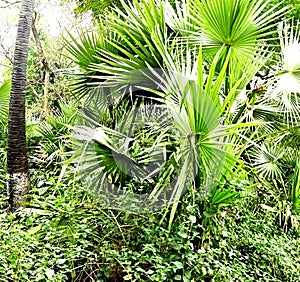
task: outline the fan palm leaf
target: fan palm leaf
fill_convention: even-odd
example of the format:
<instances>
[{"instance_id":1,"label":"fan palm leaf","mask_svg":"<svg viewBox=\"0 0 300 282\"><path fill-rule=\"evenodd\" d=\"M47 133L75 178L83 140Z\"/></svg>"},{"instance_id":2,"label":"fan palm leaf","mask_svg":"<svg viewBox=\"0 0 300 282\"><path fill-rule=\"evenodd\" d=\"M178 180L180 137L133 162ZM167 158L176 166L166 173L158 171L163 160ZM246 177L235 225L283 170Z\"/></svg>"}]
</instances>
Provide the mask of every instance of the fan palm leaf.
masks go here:
<instances>
[{"instance_id":1,"label":"fan palm leaf","mask_svg":"<svg viewBox=\"0 0 300 282\"><path fill-rule=\"evenodd\" d=\"M193 30L193 29L189 14L189 1L184 0L180 1L176 0L174 4L175 7L172 6L168 0L164 1L163 0L164 11L165 21L169 28L173 30L181 36L188 36Z\"/></svg>"},{"instance_id":2,"label":"fan palm leaf","mask_svg":"<svg viewBox=\"0 0 300 282\"><path fill-rule=\"evenodd\" d=\"M75 38L72 34L69 34L72 43L67 45L68 57L73 60L78 67L78 69L75 74L74 81L72 81L71 86L73 92L79 99L88 95L92 92L97 92L97 85L105 79L98 72L98 77L95 77L95 71L91 70L91 66L93 63L97 63L101 61L96 56L98 48L103 48L109 50L113 53L117 53L114 47L108 44L108 40L114 40L118 43L119 38L116 33L110 30L105 29L103 26L99 26L98 31L86 32L83 31L79 33L79 38Z\"/></svg>"},{"instance_id":3,"label":"fan palm leaf","mask_svg":"<svg viewBox=\"0 0 300 282\"><path fill-rule=\"evenodd\" d=\"M164 112L160 118L160 109L157 109L157 115L148 112L147 106L140 110L134 106L131 111L123 117L123 121L119 123L116 129L111 129L99 124L95 123L94 127L80 126L75 128L75 161L79 163L78 171L85 184L98 196L103 197L112 196L112 200L117 195L125 195L133 181L137 181L140 185L148 185L152 183L159 172L160 163L166 161L166 146L171 143L167 140L169 127L165 121ZM136 196L141 205L141 198L147 202L146 195ZM127 204L120 200L117 208L124 208L123 204ZM152 207L155 211L154 204L151 208L148 204L145 208L149 211ZM79 143L76 140L84 141ZM110 201L110 205L115 204ZM141 208L140 213L144 210Z\"/></svg>"},{"instance_id":4,"label":"fan palm leaf","mask_svg":"<svg viewBox=\"0 0 300 282\"><path fill-rule=\"evenodd\" d=\"M220 116L221 110L225 111L220 100L219 94L223 89L226 76L225 72L226 66L229 62L229 58L230 54L228 54L221 72L217 73L215 66L219 58L222 54L222 47L217 53L208 74L203 72L203 63L202 48L197 53L198 57L193 56L193 51L186 47L186 51L187 57L171 56L179 60L174 59L170 65L166 64L167 70L160 72L154 69L148 69L153 75L144 75L149 78L152 77L155 81L159 82L160 90L155 92L160 95L169 110L174 122L178 137L182 146L179 152L179 159L181 159L181 166L177 180L172 187L173 191L168 203L172 206L170 220L170 224L172 223L180 197L184 192L192 179L197 178L203 195L207 194L214 184L218 183L222 175L225 172L224 163L229 167L233 168L238 161L236 157L241 153L233 150L232 147L237 147L238 144L228 144L227 137L232 135L236 135L247 127L257 125L262 123L254 122L230 125L231 124L222 124ZM156 186L150 195L155 199L160 195L162 186ZM176 49L180 53L180 49Z\"/></svg>"},{"instance_id":5,"label":"fan palm leaf","mask_svg":"<svg viewBox=\"0 0 300 282\"><path fill-rule=\"evenodd\" d=\"M273 96L279 103L283 111L286 123L299 124L300 116L299 108L300 108L300 36L299 28L300 24L298 21L296 25L294 25L293 21L290 25L286 20L279 28L279 34L281 50L281 59L280 68L277 72L277 85L273 92Z\"/></svg>"},{"instance_id":6,"label":"fan palm leaf","mask_svg":"<svg viewBox=\"0 0 300 282\"><path fill-rule=\"evenodd\" d=\"M116 9L117 14L113 13L107 19L107 25L109 29L114 30L124 44L121 44L114 39L108 39L107 42L119 51L115 54L106 48L98 48L98 60L104 63L97 64L93 64L93 70L106 73L108 76L104 77L108 79L113 75L118 74L118 84L120 81L122 73L130 72L150 66L153 67L162 67L164 61L161 52L161 48L165 48L168 37L167 26L164 19L164 9L161 3L157 5L154 0L145 1L147 0L135 1L130 4L123 3L126 14L117 8Z\"/></svg>"},{"instance_id":7,"label":"fan palm leaf","mask_svg":"<svg viewBox=\"0 0 300 282\"><path fill-rule=\"evenodd\" d=\"M137 177L138 181L147 180L150 184L151 192L149 198L156 205L158 199L164 199L166 206L171 206L170 226L174 218L180 198L189 185L194 185L202 195L206 195L213 186L226 178L229 172L240 169L242 163L238 159L250 140L249 136L243 136L245 130L265 123L253 120L243 123L239 123L239 116L232 115L233 104L240 92L264 63L263 45L272 25L283 11L275 12L276 6L266 13L262 12L266 4L262 1L238 0L191 0L191 5L182 5L189 12L172 11L168 19L165 2L152 0L134 0L130 5L122 1L123 10L117 9L106 18L105 28L118 36L113 38L105 37L105 43L114 49L99 45L92 57L95 61L88 64L88 77L95 79L94 87L108 89L122 97L124 93L130 93L137 89L143 90L148 95L154 94L157 100L167 111L172 125L164 126L156 121L144 122L148 128L144 130L149 148L144 148L140 144L141 134L137 140L127 133L128 127L137 132L136 123L130 118L129 126L125 123L111 128L96 124L88 129L87 142L97 142L97 146L83 146L81 158L86 160L80 164L87 171L92 184L101 189L105 181L111 179L111 183L122 178L122 173L133 175L124 169L122 161L132 163L137 173L141 167L143 177ZM158 155L163 151L163 164L157 162L155 169L146 167L155 157L148 154L159 147ZM126 179L119 182L119 187L126 190L131 180ZM191 15L186 23L181 24L190 11ZM187 40L178 39L178 35L187 35ZM122 156L121 163L117 162L114 156ZM96 173L102 173L103 177L98 178ZM132 113L137 109L133 103ZM153 141L153 133L157 139ZM158 128L155 132L151 128Z\"/></svg>"},{"instance_id":8,"label":"fan palm leaf","mask_svg":"<svg viewBox=\"0 0 300 282\"><path fill-rule=\"evenodd\" d=\"M245 69L245 62L254 61L256 57L265 47L265 42L271 34L277 32L271 27L275 27L280 18L288 8L277 9L279 4L275 5L267 10L263 10L268 6L270 1L260 0L256 1L246 0L191 0L191 15L195 28L198 34L193 41L203 45L204 53L211 59L223 45L226 45L220 58L219 64L221 67L230 49L230 59L228 72L230 72L233 79L235 74L239 78ZM236 84L236 77L232 84Z\"/></svg>"},{"instance_id":9,"label":"fan palm leaf","mask_svg":"<svg viewBox=\"0 0 300 282\"><path fill-rule=\"evenodd\" d=\"M300 207L300 159L297 159L296 161L295 170L292 179L292 180L291 199L293 204L293 209L294 211L298 211Z\"/></svg>"},{"instance_id":10,"label":"fan palm leaf","mask_svg":"<svg viewBox=\"0 0 300 282\"><path fill-rule=\"evenodd\" d=\"M6 120L8 116L8 110L10 95L11 80L5 80L0 87L0 120Z\"/></svg>"}]
</instances>

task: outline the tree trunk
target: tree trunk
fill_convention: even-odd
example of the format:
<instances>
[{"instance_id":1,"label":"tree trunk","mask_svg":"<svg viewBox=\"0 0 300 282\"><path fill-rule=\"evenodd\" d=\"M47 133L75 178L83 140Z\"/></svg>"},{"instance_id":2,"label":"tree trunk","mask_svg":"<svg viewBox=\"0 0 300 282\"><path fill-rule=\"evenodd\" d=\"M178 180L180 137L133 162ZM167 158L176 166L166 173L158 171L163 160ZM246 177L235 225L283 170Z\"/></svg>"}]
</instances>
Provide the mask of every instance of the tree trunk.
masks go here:
<instances>
[{"instance_id":1,"label":"tree trunk","mask_svg":"<svg viewBox=\"0 0 300 282\"><path fill-rule=\"evenodd\" d=\"M27 155L26 142L25 117L25 96L26 80L27 62L29 43L29 39L32 21L32 15L34 7L34 0L22 0L15 47L12 80L10 101L9 110L8 140L7 159L7 169L9 205L11 211L15 211L25 199L24 197L30 188L30 184Z\"/></svg>"}]
</instances>

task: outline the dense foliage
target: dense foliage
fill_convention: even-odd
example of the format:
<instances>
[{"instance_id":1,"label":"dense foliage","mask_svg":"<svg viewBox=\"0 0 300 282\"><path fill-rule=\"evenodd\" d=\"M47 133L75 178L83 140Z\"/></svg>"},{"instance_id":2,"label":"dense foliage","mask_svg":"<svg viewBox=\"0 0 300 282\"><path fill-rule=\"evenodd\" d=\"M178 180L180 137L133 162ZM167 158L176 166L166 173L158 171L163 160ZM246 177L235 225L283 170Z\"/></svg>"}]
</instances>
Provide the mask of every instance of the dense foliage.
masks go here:
<instances>
[{"instance_id":1,"label":"dense foliage","mask_svg":"<svg viewBox=\"0 0 300 282\"><path fill-rule=\"evenodd\" d=\"M2 281L79 281L122 281L121 276L126 281L233 281L273 281L299 281L299 242L299 235L291 231L285 234L278 224L274 212L263 208L263 204L273 204L267 196L260 196L254 193L250 196L239 199L219 209L213 205L205 204L205 211L201 210L203 203L197 196L196 191L189 191L183 199L178 216L170 231L166 230L167 222L160 225L161 213L145 216L130 214L100 206L93 198L76 185L71 175L65 175L63 181L58 184L58 177L45 170L33 176L34 189L31 194L31 206L14 214L3 213L1 217L1 263L0 272Z\"/></svg>"},{"instance_id":2,"label":"dense foliage","mask_svg":"<svg viewBox=\"0 0 300 282\"><path fill-rule=\"evenodd\" d=\"M76 0L76 4L75 12L78 14L83 15L87 12L92 12L92 13L96 19L107 14L111 8L117 6L122 9L121 1L119 0L118 1L106 0L97 1L93 0ZM267 9L272 5L280 3L281 8L287 5L291 5L291 8L288 14L288 17L294 17L296 20L299 19L300 5L299 1L291 0L287 0L283 1L279 0L274 0L270 1L270 4ZM181 1L170 0L171 5L176 6L176 2L183 2ZM70 0L60 0L65 4L70 4Z\"/></svg>"},{"instance_id":3,"label":"dense foliage","mask_svg":"<svg viewBox=\"0 0 300 282\"><path fill-rule=\"evenodd\" d=\"M299 53L299 25L290 21L280 22L285 13L291 14L284 4L276 5L278 1L208 0L174 1L139 0L128 3L121 1L121 7L106 11L106 15L92 33L83 31L78 38L70 33L66 43L68 60L56 55L46 37L41 36L53 75L50 80L47 107L45 112L43 59L35 44L31 46L29 61L27 140L29 151L32 187L24 207L12 214L7 212L6 178L5 173L8 89L9 81L4 82L0 89L0 265L0 281L249 281L300 282L300 199L299 60L294 60ZM79 11L92 10L95 14L110 1L79 1ZM149 195L156 199L164 195L165 202L146 201L146 207L135 202L136 198L121 198L128 195L140 196ZM62 76L60 70L67 67L71 58L75 71ZM279 43L266 49L268 39L276 40L279 34ZM170 197L168 186L175 191Z\"/></svg>"}]
</instances>

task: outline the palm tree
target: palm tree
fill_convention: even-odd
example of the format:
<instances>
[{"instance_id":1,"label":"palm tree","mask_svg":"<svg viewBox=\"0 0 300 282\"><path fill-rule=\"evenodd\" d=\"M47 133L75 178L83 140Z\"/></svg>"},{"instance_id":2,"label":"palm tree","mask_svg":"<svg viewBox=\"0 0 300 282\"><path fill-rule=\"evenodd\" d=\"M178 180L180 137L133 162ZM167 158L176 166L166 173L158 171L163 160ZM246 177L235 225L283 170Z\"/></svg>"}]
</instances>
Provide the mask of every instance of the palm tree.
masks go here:
<instances>
[{"instance_id":1,"label":"palm tree","mask_svg":"<svg viewBox=\"0 0 300 282\"><path fill-rule=\"evenodd\" d=\"M12 80L9 110L8 142L7 159L8 188L10 210L15 211L21 204L24 199L24 196L30 188L26 142L25 119L25 95L26 81L27 59L30 33L32 21L32 15L34 7L34 0L23 0L21 6L17 34L14 57Z\"/></svg>"},{"instance_id":2,"label":"palm tree","mask_svg":"<svg viewBox=\"0 0 300 282\"><path fill-rule=\"evenodd\" d=\"M246 106L237 115L233 109L238 96L265 62L265 39L276 31L269 29L279 20L285 9L277 11L277 6L264 13L263 0L251 1L224 0L182 1L174 10L168 1L152 0L137 0L129 4L123 3L124 11L118 10L106 17L103 23L103 34L99 36L101 44L94 44L94 39L87 40L88 36L83 37L82 43L75 41L69 48L79 66L84 66L80 78L75 86L80 94L85 94L87 101L97 94L95 87L111 87L142 84L142 89L148 89L147 95L151 92L143 83L143 79L147 78L158 84L154 92L172 116L176 134L173 139L166 136L171 132L160 130L157 140L163 140L161 144L167 152L171 147L172 153L161 168L150 195L151 199L157 200L164 189L171 180L170 176L177 173L167 205L172 205L170 219L172 223L180 196L191 182L203 195L210 186L210 182L215 183L232 179L233 173L242 162L239 158L247 146L245 140L251 140L242 134L246 128L264 124L253 120L247 123L239 118L243 112L250 112ZM97 141L102 147L91 146L79 156L84 171L88 170L93 187L104 187L93 183L96 170L112 175L107 180L116 180L117 165L112 154L126 156L129 161L145 164L146 151L138 155L132 154L137 147L134 139L131 148L124 152L122 144L118 147L120 140L126 139L117 128L107 128L103 125L96 125L97 128L83 128L86 142ZM180 146L172 146L175 140L180 140ZM119 99L123 93L119 91Z\"/></svg>"}]
</instances>

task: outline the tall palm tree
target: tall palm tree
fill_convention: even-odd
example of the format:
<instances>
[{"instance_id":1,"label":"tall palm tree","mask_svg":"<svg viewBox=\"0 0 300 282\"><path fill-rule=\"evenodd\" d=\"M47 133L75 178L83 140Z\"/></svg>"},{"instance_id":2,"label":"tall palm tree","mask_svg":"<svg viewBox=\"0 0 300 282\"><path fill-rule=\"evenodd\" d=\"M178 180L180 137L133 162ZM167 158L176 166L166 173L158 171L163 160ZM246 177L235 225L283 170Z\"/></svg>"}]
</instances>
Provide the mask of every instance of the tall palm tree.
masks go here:
<instances>
[{"instance_id":1,"label":"tall palm tree","mask_svg":"<svg viewBox=\"0 0 300 282\"><path fill-rule=\"evenodd\" d=\"M34 0L22 0L18 25L17 35L14 56L12 80L9 110L8 142L7 161L8 187L10 211L15 211L21 204L24 199L24 195L28 192L30 185L26 144L25 119L25 98L26 78L27 62L29 39L32 21L32 15L34 7Z\"/></svg>"}]
</instances>

